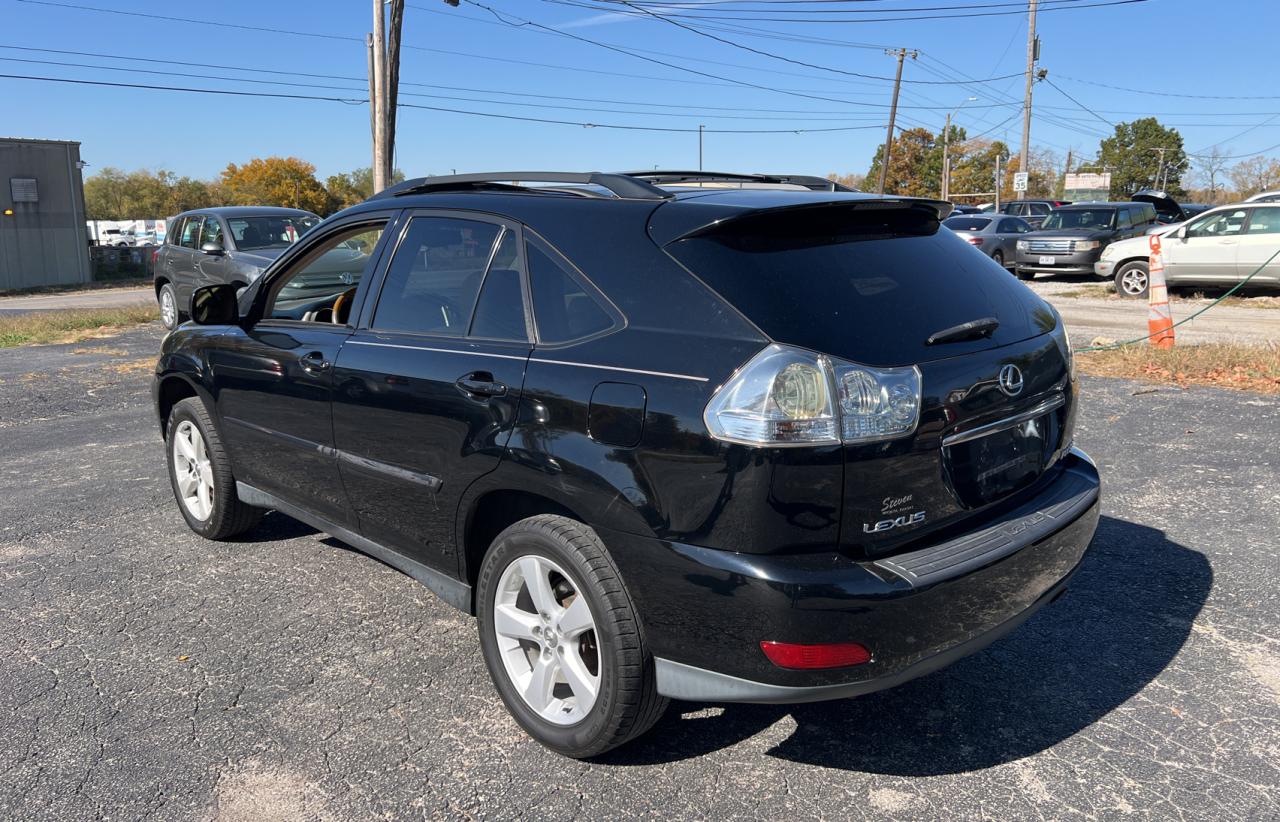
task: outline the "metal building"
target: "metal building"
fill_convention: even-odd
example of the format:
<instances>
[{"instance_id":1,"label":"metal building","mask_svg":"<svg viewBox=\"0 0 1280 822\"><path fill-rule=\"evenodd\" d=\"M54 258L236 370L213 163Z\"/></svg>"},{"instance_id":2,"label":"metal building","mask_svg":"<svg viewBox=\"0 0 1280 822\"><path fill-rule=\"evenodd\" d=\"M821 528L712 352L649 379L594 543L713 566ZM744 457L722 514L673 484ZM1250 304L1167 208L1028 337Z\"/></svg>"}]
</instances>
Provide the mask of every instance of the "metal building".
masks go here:
<instances>
[{"instance_id":1,"label":"metal building","mask_svg":"<svg viewBox=\"0 0 1280 822\"><path fill-rule=\"evenodd\" d=\"M63 284L86 283L91 279L82 174L78 142L14 138L0 138L0 290Z\"/></svg>"}]
</instances>

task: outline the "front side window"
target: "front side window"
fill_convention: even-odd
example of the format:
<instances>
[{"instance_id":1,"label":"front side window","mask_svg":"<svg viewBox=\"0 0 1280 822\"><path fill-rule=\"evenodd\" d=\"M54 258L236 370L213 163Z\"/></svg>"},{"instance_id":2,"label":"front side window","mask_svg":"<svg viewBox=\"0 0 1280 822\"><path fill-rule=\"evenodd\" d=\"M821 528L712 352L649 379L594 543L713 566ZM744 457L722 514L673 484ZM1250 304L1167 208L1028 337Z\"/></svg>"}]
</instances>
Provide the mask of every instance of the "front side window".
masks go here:
<instances>
[{"instance_id":1,"label":"front side window","mask_svg":"<svg viewBox=\"0 0 1280 822\"><path fill-rule=\"evenodd\" d=\"M198 240L201 228L201 218L197 217L187 217L183 225L180 241L180 245L184 247L193 249L198 248Z\"/></svg>"},{"instance_id":2,"label":"front side window","mask_svg":"<svg viewBox=\"0 0 1280 822\"><path fill-rule=\"evenodd\" d=\"M385 222L351 228L333 235L324 240L278 281L273 283L264 314L268 318L346 325L349 321L352 305L359 283L367 274L372 261L372 254L385 227Z\"/></svg>"},{"instance_id":3,"label":"front side window","mask_svg":"<svg viewBox=\"0 0 1280 822\"><path fill-rule=\"evenodd\" d=\"M372 322L374 329L460 336L466 335L485 273L497 250L496 246L504 228L497 224L447 217L414 217L411 222L391 261Z\"/></svg>"},{"instance_id":4,"label":"front side window","mask_svg":"<svg viewBox=\"0 0 1280 822\"><path fill-rule=\"evenodd\" d=\"M1103 230L1114 228L1116 224L1116 209L1079 209L1077 210L1061 210L1055 211L1048 215L1041 227L1046 230L1081 229Z\"/></svg>"},{"instance_id":5,"label":"front side window","mask_svg":"<svg viewBox=\"0 0 1280 822\"><path fill-rule=\"evenodd\" d=\"M525 317L523 294L517 258L517 235L514 231L504 230L497 249L483 281L472 320L469 335L473 337L506 340L528 341L528 333Z\"/></svg>"},{"instance_id":6,"label":"front side window","mask_svg":"<svg viewBox=\"0 0 1280 822\"><path fill-rule=\"evenodd\" d=\"M248 251L286 247L292 244L319 222L319 218L310 215L294 216L263 215L228 218L228 227L235 241L237 250Z\"/></svg>"},{"instance_id":7,"label":"front side window","mask_svg":"<svg viewBox=\"0 0 1280 822\"><path fill-rule=\"evenodd\" d=\"M1228 236L1239 234L1243 228L1248 214L1248 209L1231 209L1212 214L1188 226L1186 234L1187 238L1215 237Z\"/></svg>"},{"instance_id":8,"label":"front side window","mask_svg":"<svg viewBox=\"0 0 1280 822\"><path fill-rule=\"evenodd\" d=\"M200 238L200 246L210 243L213 243L221 246L223 242L222 228L219 220L215 217L206 217L203 223Z\"/></svg>"},{"instance_id":9,"label":"front side window","mask_svg":"<svg viewBox=\"0 0 1280 822\"><path fill-rule=\"evenodd\" d=\"M609 329L613 326L614 320L588 291L566 269L549 251L536 242L527 242L526 247L528 270L539 341L545 343L561 343L584 338Z\"/></svg>"}]
</instances>

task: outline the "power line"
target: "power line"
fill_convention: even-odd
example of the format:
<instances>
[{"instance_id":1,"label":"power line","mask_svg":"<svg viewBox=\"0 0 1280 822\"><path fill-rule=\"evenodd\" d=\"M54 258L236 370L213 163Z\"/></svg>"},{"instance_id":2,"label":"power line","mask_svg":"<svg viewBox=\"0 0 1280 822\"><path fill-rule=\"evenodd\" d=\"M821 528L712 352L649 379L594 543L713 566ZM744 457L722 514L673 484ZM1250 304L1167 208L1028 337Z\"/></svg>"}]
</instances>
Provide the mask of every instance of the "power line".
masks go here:
<instances>
[{"instance_id":1,"label":"power line","mask_svg":"<svg viewBox=\"0 0 1280 822\"><path fill-rule=\"evenodd\" d=\"M1077 99L1055 84L1052 80L1046 76L1041 79L1077 106L1083 111L1091 115L1114 129L1116 125L1100 115L1077 100Z\"/></svg>"},{"instance_id":2,"label":"power line","mask_svg":"<svg viewBox=\"0 0 1280 822\"><path fill-rule=\"evenodd\" d=\"M331 34L308 32L295 30L253 26L217 21L212 21L98 7L78 4L55 2L51 0L16 0L19 2L34 5L81 10L174 22L178 22L269 33L292 35L333 40L363 42L363 38Z\"/></svg>"},{"instance_id":3,"label":"power line","mask_svg":"<svg viewBox=\"0 0 1280 822\"><path fill-rule=\"evenodd\" d=\"M729 14L708 16L703 14L675 13L671 15L685 19L741 20L756 22L771 22L843 25L888 22L920 21L941 19L949 20L1025 14L1025 9L1003 11L966 12L955 14L924 15L900 17L885 17L850 19L828 18L817 19L807 18L750 16L736 17ZM1103 0L1102 2L1084 3L1068 6L1051 6L1044 11L1071 11L1151 2L1148 0ZM885 10L885 14L896 10Z\"/></svg>"},{"instance_id":4,"label":"power line","mask_svg":"<svg viewBox=\"0 0 1280 822\"><path fill-rule=\"evenodd\" d=\"M368 99L361 99L222 89L214 89L155 85L0 73L0 79L11 79L146 90L262 98L277 98L336 102L353 105L367 105ZM400 102L400 107L481 117L582 127L665 133L697 133L700 129L589 122L539 118ZM867 129L880 129L879 123L870 125L838 127L768 129L702 129L707 133L760 134L798 134L853 131Z\"/></svg>"},{"instance_id":5,"label":"power line","mask_svg":"<svg viewBox=\"0 0 1280 822\"><path fill-rule=\"evenodd\" d=\"M1178 92L1165 92L1148 89L1137 89L1088 80L1057 74L1060 79L1116 90L1146 95L1166 96L1193 99L1230 100L1275 100L1280 99L1280 95L1231 96L1218 94L1210 95L1201 95Z\"/></svg>"}]
</instances>

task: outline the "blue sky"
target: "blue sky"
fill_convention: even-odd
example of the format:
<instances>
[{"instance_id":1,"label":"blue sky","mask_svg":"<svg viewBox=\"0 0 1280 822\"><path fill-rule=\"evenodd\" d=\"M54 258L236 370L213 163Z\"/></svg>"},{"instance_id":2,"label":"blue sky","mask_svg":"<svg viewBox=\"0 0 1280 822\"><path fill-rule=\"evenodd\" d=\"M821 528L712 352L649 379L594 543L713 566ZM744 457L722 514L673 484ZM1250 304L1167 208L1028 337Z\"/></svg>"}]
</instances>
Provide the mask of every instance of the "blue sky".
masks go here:
<instances>
[{"instance_id":1,"label":"blue sky","mask_svg":"<svg viewBox=\"0 0 1280 822\"><path fill-rule=\"evenodd\" d=\"M808 173L864 171L882 137L891 83L795 65L711 41L668 24L539 0L485 0L501 12L728 79L793 91L787 94L707 78L555 35L508 26L466 1L455 10L439 0L411 0L406 15L402 103L570 121L692 129L687 133L658 133L535 123L426 110L401 111L396 164L410 175L518 168L615 170L638 167L696 168L699 124L706 125L704 164L708 169ZM183 4L122 0L49 0L146 14L171 15L282 31L269 33L6 0L0 4L0 73L363 99L370 6L365 0ZM1152 0L1128 5L1040 13L1041 64L1062 90L1112 123L1151 114L1179 127L1191 152L1219 144L1228 154L1243 155L1280 144L1280 87L1274 83L1278 0ZM228 162L291 154L315 163L321 176L370 164L367 107L327 101L267 99L0 79L5 115L0 131L15 136L79 140L90 172L103 166L161 168L196 177L214 177ZM895 65L884 45L920 49L920 59L906 64L906 80L978 80L1022 71L1025 62L1026 14L966 19L834 25L747 23L786 36L828 38L840 45L722 34L745 45L846 72L891 76ZM1021 108L998 104L1022 100L1022 76L971 86L905 83L898 122L940 130L945 113L972 96L956 119L972 136L985 131L1018 147ZM1091 157L1107 125L1046 84L1037 85L1032 144ZM14 46L352 78L313 78L16 50ZM340 87L306 88L114 70L108 66ZM995 0L877 0L886 8L991 3ZM855 128L850 131L767 134L715 133L717 129ZM1164 92L1161 96L1116 90L1082 81ZM601 99L610 103L573 102L516 94ZM88 67L17 61L77 62Z\"/></svg>"}]
</instances>

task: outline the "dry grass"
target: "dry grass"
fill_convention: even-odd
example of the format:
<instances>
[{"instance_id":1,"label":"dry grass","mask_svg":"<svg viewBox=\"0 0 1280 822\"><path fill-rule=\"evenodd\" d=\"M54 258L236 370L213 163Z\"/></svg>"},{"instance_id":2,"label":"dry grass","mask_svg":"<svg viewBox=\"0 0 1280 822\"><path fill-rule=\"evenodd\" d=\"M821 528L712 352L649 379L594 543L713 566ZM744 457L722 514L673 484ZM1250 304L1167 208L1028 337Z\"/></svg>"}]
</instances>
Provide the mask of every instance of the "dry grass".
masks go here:
<instances>
[{"instance_id":1,"label":"dry grass","mask_svg":"<svg viewBox=\"0 0 1280 822\"><path fill-rule=\"evenodd\" d=\"M1114 288L1107 284L1082 284L1070 290L1050 295L1054 297L1071 298L1095 298L1102 299L1117 298Z\"/></svg>"},{"instance_id":2,"label":"dry grass","mask_svg":"<svg viewBox=\"0 0 1280 822\"><path fill-rule=\"evenodd\" d=\"M126 328L159 319L158 308L154 305L139 305L129 307L31 312L23 315L0 317L0 348L37 344L71 343L110 335Z\"/></svg>"},{"instance_id":3,"label":"dry grass","mask_svg":"<svg viewBox=\"0 0 1280 822\"><path fill-rule=\"evenodd\" d=\"M1280 395L1280 344L1257 347L1215 343L1209 344L1178 346L1171 349L1157 349L1143 343L1112 350L1085 352L1076 356L1078 370L1089 375L1122 377L1180 385L1206 385L1246 390Z\"/></svg>"}]
</instances>

